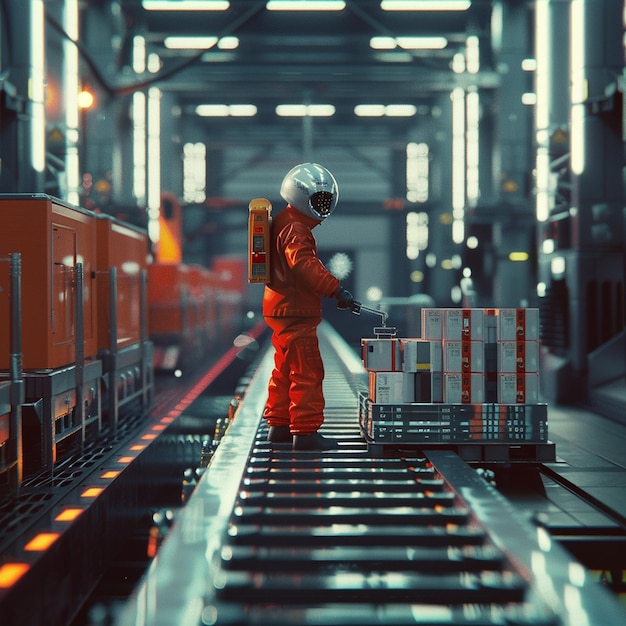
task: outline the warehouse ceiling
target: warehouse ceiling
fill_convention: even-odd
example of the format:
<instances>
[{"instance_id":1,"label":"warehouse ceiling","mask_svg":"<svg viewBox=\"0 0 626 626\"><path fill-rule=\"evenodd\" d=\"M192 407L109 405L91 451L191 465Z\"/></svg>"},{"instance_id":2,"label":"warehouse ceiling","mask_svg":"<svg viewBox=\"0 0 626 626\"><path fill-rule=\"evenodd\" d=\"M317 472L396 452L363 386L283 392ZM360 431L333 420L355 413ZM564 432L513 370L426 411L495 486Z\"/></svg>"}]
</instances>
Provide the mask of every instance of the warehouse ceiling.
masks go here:
<instances>
[{"instance_id":1,"label":"warehouse ceiling","mask_svg":"<svg viewBox=\"0 0 626 626\"><path fill-rule=\"evenodd\" d=\"M449 93L455 85L471 84L494 88L498 78L490 66L489 48L491 0L474 0L466 10L392 11L382 10L380 0L346 0L342 11L269 11L266 0L231 0L226 11L147 10L140 0L121 0L129 42L135 34L145 37L148 53L157 52L162 64L152 79L161 90L175 93L184 113L195 115L197 104L252 104L257 107L256 124L275 121L277 104L329 104L336 108L332 124L347 125L355 124L354 107L359 104L411 104L427 108L441 93ZM397 45L392 49L373 49L370 44L372 37L391 38L391 42L403 44L405 37L436 37L445 37L445 47L435 50L412 50ZM476 75L451 70L456 55L464 54L467 38L475 34L481 44L481 71ZM205 50L172 49L165 47L166 38L174 36L207 36L216 38L218 43ZM168 0L172 7L180 6L181 0ZM436 6L442 9L446 2L438 0ZM409 4L417 5L421 0L409 0Z\"/></svg>"}]
</instances>

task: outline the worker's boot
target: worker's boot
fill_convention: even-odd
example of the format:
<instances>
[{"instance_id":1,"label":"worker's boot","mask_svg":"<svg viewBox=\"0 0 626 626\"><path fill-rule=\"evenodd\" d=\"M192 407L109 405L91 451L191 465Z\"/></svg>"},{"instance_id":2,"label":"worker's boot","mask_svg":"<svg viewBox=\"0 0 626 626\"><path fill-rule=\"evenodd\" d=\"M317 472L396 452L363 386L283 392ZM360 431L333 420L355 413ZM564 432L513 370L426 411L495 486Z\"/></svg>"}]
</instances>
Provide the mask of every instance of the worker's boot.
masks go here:
<instances>
[{"instance_id":1,"label":"worker's boot","mask_svg":"<svg viewBox=\"0 0 626 626\"><path fill-rule=\"evenodd\" d=\"M325 437L318 432L308 435L294 435L292 450L295 451L317 451L338 449L339 446L336 440Z\"/></svg>"},{"instance_id":2,"label":"worker's boot","mask_svg":"<svg viewBox=\"0 0 626 626\"><path fill-rule=\"evenodd\" d=\"M270 426L268 434L268 440L272 443L280 444L285 443L292 443L292 436L290 432L289 426Z\"/></svg>"}]
</instances>

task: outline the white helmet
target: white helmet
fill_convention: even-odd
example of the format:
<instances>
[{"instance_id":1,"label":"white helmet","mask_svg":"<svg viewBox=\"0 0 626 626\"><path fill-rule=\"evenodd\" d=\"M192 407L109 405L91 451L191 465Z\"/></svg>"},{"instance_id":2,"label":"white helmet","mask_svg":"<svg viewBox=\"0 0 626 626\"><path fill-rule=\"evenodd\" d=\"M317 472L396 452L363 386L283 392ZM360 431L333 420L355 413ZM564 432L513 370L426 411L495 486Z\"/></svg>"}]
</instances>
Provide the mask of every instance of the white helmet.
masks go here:
<instances>
[{"instance_id":1,"label":"white helmet","mask_svg":"<svg viewBox=\"0 0 626 626\"><path fill-rule=\"evenodd\" d=\"M299 211L316 219L323 220L330 216L338 203L338 188L334 177L325 167L314 163L305 163L296 166L289 171L283 180L280 191L282 198Z\"/></svg>"}]
</instances>

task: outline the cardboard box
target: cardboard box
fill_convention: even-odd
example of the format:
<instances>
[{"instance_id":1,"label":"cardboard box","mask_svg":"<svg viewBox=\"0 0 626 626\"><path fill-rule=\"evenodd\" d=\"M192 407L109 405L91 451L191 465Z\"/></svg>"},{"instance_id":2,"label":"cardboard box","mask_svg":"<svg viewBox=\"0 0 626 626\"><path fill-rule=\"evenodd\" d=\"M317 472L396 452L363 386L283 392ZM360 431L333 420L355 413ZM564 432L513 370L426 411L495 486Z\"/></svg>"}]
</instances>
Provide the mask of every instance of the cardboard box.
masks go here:
<instances>
[{"instance_id":1,"label":"cardboard box","mask_svg":"<svg viewBox=\"0 0 626 626\"><path fill-rule=\"evenodd\" d=\"M539 402L539 375L536 373L498 373L498 402L504 404L535 404Z\"/></svg>"},{"instance_id":2,"label":"cardboard box","mask_svg":"<svg viewBox=\"0 0 626 626\"><path fill-rule=\"evenodd\" d=\"M361 340L362 352L362 358L365 369L373 371L401 371L401 360L400 345L398 340L394 338L369 338Z\"/></svg>"},{"instance_id":3,"label":"cardboard box","mask_svg":"<svg viewBox=\"0 0 626 626\"><path fill-rule=\"evenodd\" d=\"M451 309L443 309L443 324L442 339L447 340L483 340L484 336L484 313L483 309Z\"/></svg>"},{"instance_id":4,"label":"cardboard box","mask_svg":"<svg viewBox=\"0 0 626 626\"><path fill-rule=\"evenodd\" d=\"M407 403L415 401L416 373L369 371L369 398L376 403Z\"/></svg>"},{"instance_id":5,"label":"cardboard box","mask_svg":"<svg viewBox=\"0 0 626 626\"><path fill-rule=\"evenodd\" d=\"M523 341L501 341L497 342L497 366L498 372L504 373L523 372L539 372L539 342L535 341Z\"/></svg>"},{"instance_id":6,"label":"cardboard box","mask_svg":"<svg viewBox=\"0 0 626 626\"><path fill-rule=\"evenodd\" d=\"M443 340L443 368L444 372L452 373L467 372L484 372L484 357L485 359L484 344L482 341L453 341Z\"/></svg>"},{"instance_id":7,"label":"cardboard box","mask_svg":"<svg viewBox=\"0 0 626 626\"><path fill-rule=\"evenodd\" d=\"M444 372L443 402L455 404L462 403L480 403L484 402L485 375L481 373L452 373Z\"/></svg>"},{"instance_id":8,"label":"cardboard box","mask_svg":"<svg viewBox=\"0 0 626 626\"><path fill-rule=\"evenodd\" d=\"M498 328L497 341L503 341L520 340L535 341L539 341L539 310L536 308L503 308L498 310L497 319Z\"/></svg>"},{"instance_id":9,"label":"cardboard box","mask_svg":"<svg viewBox=\"0 0 626 626\"><path fill-rule=\"evenodd\" d=\"M406 372L427 371L442 371L442 350L441 341L435 340L406 338L404 339L399 339L400 348L400 352L402 356L402 370Z\"/></svg>"},{"instance_id":10,"label":"cardboard box","mask_svg":"<svg viewBox=\"0 0 626 626\"><path fill-rule=\"evenodd\" d=\"M422 332L421 334L423 339L436 340L442 340L442 309L438 308L423 308L421 320L422 324Z\"/></svg>"}]
</instances>

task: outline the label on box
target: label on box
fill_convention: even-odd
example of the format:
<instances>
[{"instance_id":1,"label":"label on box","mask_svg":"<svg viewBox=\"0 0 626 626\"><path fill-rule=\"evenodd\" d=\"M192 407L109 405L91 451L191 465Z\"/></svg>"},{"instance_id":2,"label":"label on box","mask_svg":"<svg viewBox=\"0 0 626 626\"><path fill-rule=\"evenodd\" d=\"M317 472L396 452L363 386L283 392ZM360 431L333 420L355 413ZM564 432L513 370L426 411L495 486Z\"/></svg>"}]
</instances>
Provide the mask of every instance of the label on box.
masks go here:
<instances>
[{"instance_id":1,"label":"label on box","mask_svg":"<svg viewBox=\"0 0 626 626\"><path fill-rule=\"evenodd\" d=\"M387 372L369 371L369 396L372 401L376 403L406 403L415 401L415 394L416 378L414 373L394 372Z\"/></svg>"},{"instance_id":2,"label":"label on box","mask_svg":"<svg viewBox=\"0 0 626 626\"><path fill-rule=\"evenodd\" d=\"M484 313L482 309L443 309L443 331L442 338L445 340L483 340L484 317Z\"/></svg>"},{"instance_id":3,"label":"label on box","mask_svg":"<svg viewBox=\"0 0 626 626\"><path fill-rule=\"evenodd\" d=\"M539 343L536 341L500 341L497 343L498 351L498 371L503 373L522 372L538 372L539 368Z\"/></svg>"},{"instance_id":4,"label":"label on box","mask_svg":"<svg viewBox=\"0 0 626 626\"><path fill-rule=\"evenodd\" d=\"M504 404L534 404L538 403L539 393L539 375L536 373L500 373L498 376L498 402Z\"/></svg>"},{"instance_id":5,"label":"label on box","mask_svg":"<svg viewBox=\"0 0 626 626\"><path fill-rule=\"evenodd\" d=\"M480 341L452 341L444 340L443 345L443 368L445 372L455 373L462 372L484 372L484 343Z\"/></svg>"},{"instance_id":6,"label":"label on box","mask_svg":"<svg viewBox=\"0 0 626 626\"><path fill-rule=\"evenodd\" d=\"M478 373L446 373L444 375L444 388L443 399L444 403L458 404L459 403L480 403L484 402L484 396L485 378L484 374Z\"/></svg>"},{"instance_id":7,"label":"label on box","mask_svg":"<svg viewBox=\"0 0 626 626\"><path fill-rule=\"evenodd\" d=\"M499 309L497 317L498 321L498 332L497 339L500 341L518 340L539 341L539 310L536 308L509 308L507 309Z\"/></svg>"},{"instance_id":8,"label":"label on box","mask_svg":"<svg viewBox=\"0 0 626 626\"><path fill-rule=\"evenodd\" d=\"M428 308L422 308L422 339L439 340L442 338L442 309Z\"/></svg>"}]
</instances>

